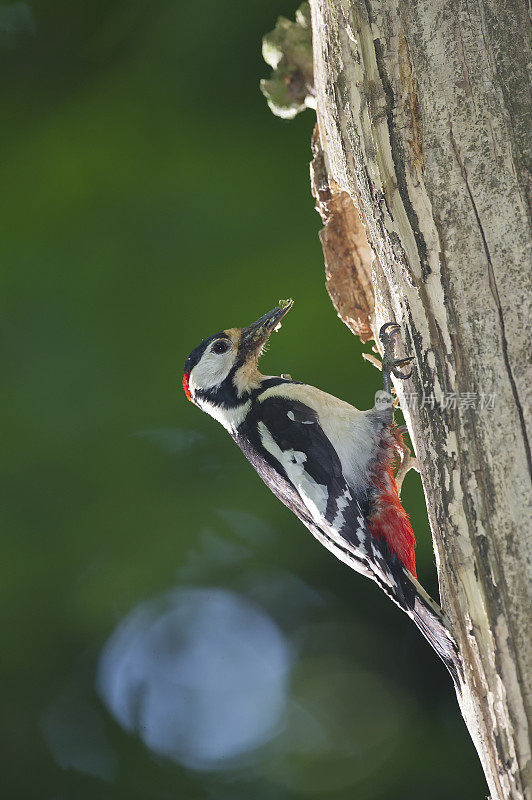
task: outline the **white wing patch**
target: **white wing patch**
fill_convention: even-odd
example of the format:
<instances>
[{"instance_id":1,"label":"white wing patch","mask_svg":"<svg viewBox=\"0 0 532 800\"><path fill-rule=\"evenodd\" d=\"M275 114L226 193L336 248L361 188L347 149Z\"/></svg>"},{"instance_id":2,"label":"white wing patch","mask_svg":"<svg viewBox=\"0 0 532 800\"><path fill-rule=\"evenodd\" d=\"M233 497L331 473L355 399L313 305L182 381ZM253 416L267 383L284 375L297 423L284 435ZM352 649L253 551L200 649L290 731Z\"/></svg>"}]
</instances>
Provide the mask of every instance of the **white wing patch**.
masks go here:
<instances>
[{"instance_id":1,"label":"white wing patch","mask_svg":"<svg viewBox=\"0 0 532 800\"><path fill-rule=\"evenodd\" d=\"M264 448L282 465L290 481L294 486L317 524L322 524L327 505L328 495L327 487L316 482L305 470L303 465L307 458L305 453L292 449L283 451L279 446L264 423L261 420L258 424L258 428Z\"/></svg>"},{"instance_id":2,"label":"white wing patch","mask_svg":"<svg viewBox=\"0 0 532 800\"><path fill-rule=\"evenodd\" d=\"M344 515L343 510L348 506L350 501L352 498L351 493L349 488L346 488L343 494L337 500L337 512L335 517L332 523L332 527L336 530L340 529L344 521Z\"/></svg>"},{"instance_id":3,"label":"white wing patch","mask_svg":"<svg viewBox=\"0 0 532 800\"><path fill-rule=\"evenodd\" d=\"M295 416L293 412L288 410L287 414L288 418L292 421L295 421ZM299 420L299 424L314 424L314 420L301 420L300 422Z\"/></svg>"},{"instance_id":4,"label":"white wing patch","mask_svg":"<svg viewBox=\"0 0 532 800\"><path fill-rule=\"evenodd\" d=\"M368 552L365 544L367 531L366 522L363 516L359 515L357 519L358 526L357 533L359 536L358 549L363 555L367 556Z\"/></svg>"}]
</instances>

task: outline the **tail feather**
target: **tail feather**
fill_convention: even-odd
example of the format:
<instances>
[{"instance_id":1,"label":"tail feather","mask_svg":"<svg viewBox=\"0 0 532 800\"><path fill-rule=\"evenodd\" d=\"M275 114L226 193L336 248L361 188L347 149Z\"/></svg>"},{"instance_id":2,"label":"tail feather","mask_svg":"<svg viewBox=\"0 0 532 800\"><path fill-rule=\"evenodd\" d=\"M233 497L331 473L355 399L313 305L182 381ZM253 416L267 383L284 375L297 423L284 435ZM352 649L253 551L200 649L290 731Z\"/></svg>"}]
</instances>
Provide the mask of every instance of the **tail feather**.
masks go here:
<instances>
[{"instance_id":1,"label":"tail feather","mask_svg":"<svg viewBox=\"0 0 532 800\"><path fill-rule=\"evenodd\" d=\"M414 585L415 591L413 598L413 605L409 610L410 615L417 627L444 663L448 670L458 691L460 691L460 684L463 677L463 671L457 644L449 628L446 618L441 609L422 587L417 580L408 573L406 573L408 580Z\"/></svg>"}]
</instances>

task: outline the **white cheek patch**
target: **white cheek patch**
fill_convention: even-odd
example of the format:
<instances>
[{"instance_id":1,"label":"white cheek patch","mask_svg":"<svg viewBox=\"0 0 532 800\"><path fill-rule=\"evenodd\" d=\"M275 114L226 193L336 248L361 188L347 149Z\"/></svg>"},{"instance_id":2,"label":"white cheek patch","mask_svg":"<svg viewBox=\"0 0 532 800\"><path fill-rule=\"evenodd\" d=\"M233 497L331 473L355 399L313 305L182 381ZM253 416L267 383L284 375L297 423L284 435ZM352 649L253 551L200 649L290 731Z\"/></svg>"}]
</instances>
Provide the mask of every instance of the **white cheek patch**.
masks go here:
<instances>
[{"instance_id":1,"label":"white cheek patch","mask_svg":"<svg viewBox=\"0 0 532 800\"><path fill-rule=\"evenodd\" d=\"M321 524L325 514L328 498L327 486L318 483L306 472L303 465L307 459L306 453L292 449L284 451L280 448L263 422L258 422L258 428L263 446L283 467L290 481L298 492L305 505L308 509L316 523Z\"/></svg>"},{"instance_id":2,"label":"white cheek patch","mask_svg":"<svg viewBox=\"0 0 532 800\"><path fill-rule=\"evenodd\" d=\"M196 366L192 369L189 380L189 387L194 390L200 389L207 390L215 387L224 381L232 367L234 358L231 349L223 354L218 354L211 352L206 352Z\"/></svg>"}]
</instances>

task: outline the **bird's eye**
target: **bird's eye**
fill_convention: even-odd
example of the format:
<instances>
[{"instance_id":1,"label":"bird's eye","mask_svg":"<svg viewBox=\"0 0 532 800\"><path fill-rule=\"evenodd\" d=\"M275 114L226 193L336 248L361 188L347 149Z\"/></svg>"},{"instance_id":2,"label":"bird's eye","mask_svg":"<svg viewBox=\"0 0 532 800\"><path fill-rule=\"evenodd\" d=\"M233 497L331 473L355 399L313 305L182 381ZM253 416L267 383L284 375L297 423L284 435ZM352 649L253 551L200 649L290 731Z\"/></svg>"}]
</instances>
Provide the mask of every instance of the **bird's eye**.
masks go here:
<instances>
[{"instance_id":1,"label":"bird's eye","mask_svg":"<svg viewBox=\"0 0 532 800\"><path fill-rule=\"evenodd\" d=\"M214 344L212 349L215 353L219 354L223 354L224 353L228 350L229 346L228 342L223 341L219 341Z\"/></svg>"}]
</instances>

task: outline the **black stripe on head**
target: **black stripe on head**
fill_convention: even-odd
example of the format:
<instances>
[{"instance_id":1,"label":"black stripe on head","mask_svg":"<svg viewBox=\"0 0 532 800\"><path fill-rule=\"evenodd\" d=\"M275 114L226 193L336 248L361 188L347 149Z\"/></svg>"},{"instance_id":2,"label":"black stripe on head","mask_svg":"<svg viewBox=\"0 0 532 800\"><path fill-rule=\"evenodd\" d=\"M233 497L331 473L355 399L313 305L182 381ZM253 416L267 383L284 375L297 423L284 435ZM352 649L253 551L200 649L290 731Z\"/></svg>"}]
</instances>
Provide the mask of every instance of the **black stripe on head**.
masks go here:
<instances>
[{"instance_id":1,"label":"black stripe on head","mask_svg":"<svg viewBox=\"0 0 532 800\"><path fill-rule=\"evenodd\" d=\"M190 372L199 362L210 343L217 339L225 338L231 341L231 339L225 331L221 331L206 338L192 351L185 361L184 370L185 373Z\"/></svg>"},{"instance_id":2,"label":"black stripe on head","mask_svg":"<svg viewBox=\"0 0 532 800\"><path fill-rule=\"evenodd\" d=\"M207 400L216 405L226 408L234 408L246 402L248 398L238 398L232 379L233 371L232 371L219 386L206 390L200 389L196 389L196 397Z\"/></svg>"}]
</instances>

